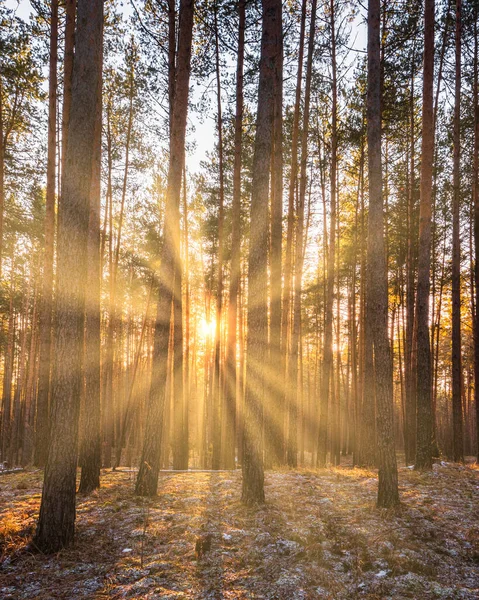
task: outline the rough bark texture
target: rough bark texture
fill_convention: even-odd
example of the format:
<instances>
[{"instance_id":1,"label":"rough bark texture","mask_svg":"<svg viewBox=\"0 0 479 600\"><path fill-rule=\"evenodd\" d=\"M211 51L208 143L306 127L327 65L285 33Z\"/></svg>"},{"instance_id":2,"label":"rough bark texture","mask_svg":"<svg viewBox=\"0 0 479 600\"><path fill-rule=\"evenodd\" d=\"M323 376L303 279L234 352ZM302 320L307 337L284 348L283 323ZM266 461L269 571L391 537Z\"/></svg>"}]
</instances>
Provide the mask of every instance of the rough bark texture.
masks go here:
<instances>
[{"instance_id":1,"label":"rough bark texture","mask_svg":"<svg viewBox=\"0 0 479 600\"><path fill-rule=\"evenodd\" d=\"M386 257L384 238L384 213L382 192L381 139L380 45L380 0L368 0L368 71L367 104L368 170L369 176L369 222L366 318L370 323L373 341L377 412L377 437L379 476L378 497L378 507L393 507L399 503L396 458L394 445L392 379L392 365L388 335L388 287Z\"/></svg>"},{"instance_id":2,"label":"rough bark texture","mask_svg":"<svg viewBox=\"0 0 479 600\"><path fill-rule=\"evenodd\" d=\"M213 419L214 423L213 438L212 469L219 469L221 464L221 412L222 400L221 369L222 365L221 356L221 329L223 298L223 262L224 242L223 238L224 222L224 170L223 147L223 125L221 91L220 54L217 10L217 3L215 2L214 11L215 57L217 96L217 118L218 140L219 176L218 215L218 249L217 272L216 301L215 351L214 356L213 391Z\"/></svg>"},{"instance_id":3,"label":"rough bark texture","mask_svg":"<svg viewBox=\"0 0 479 600\"><path fill-rule=\"evenodd\" d=\"M429 316L431 249L432 193L432 171L434 148L433 95L434 61L434 0L426 0L425 7L423 93L423 102L422 119L423 125L420 193L420 215L418 261L418 278L416 308L417 334L417 433L415 469L432 469L432 424L433 420L432 403L432 389Z\"/></svg>"},{"instance_id":4,"label":"rough bark texture","mask_svg":"<svg viewBox=\"0 0 479 600\"><path fill-rule=\"evenodd\" d=\"M479 462L479 48L478 29L477 25L479 9L478 3L475 3L474 12L474 69L473 92L474 126L473 174L473 195L474 217L474 240L475 260L474 267L475 297L474 358L474 394L476 413L476 462Z\"/></svg>"},{"instance_id":5,"label":"rough bark texture","mask_svg":"<svg viewBox=\"0 0 479 600\"><path fill-rule=\"evenodd\" d=\"M275 49L275 76L273 130L273 147L271 181L271 208L270 212L271 226L270 261L270 338L269 361L270 378L269 395L266 408L265 433L266 445L265 452L268 466L278 461L279 449L281 444L280 439L282 406L284 398L283 387L283 373L281 367L281 301L282 279L282 217L283 195L283 43L282 20L282 5L278 2L275 18L276 30Z\"/></svg>"},{"instance_id":6,"label":"rough bark texture","mask_svg":"<svg viewBox=\"0 0 479 600\"><path fill-rule=\"evenodd\" d=\"M158 297L154 339L152 374L148 403L145 435L139 471L135 490L138 495L156 496L160 465L161 435L167 390L167 362L171 322L172 283L174 280L175 266L179 259L179 245L177 221L179 217L179 207L181 192L181 180L185 154L185 141L190 71L193 22L193 0L180 0L180 23L178 53L176 69L175 96L171 118L170 153L162 247L160 254L161 263L158 278Z\"/></svg>"},{"instance_id":7,"label":"rough bark texture","mask_svg":"<svg viewBox=\"0 0 479 600\"><path fill-rule=\"evenodd\" d=\"M38 383L34 462L35 466L44 466L47 458L49 434L49 406L50 384L52 319L53 280L55 209L56 151L57 68L58 46L58 0L53 0L51 5L50 28L49 87L48 134L47 165L46 211L44 228L45 234L42 287L39 315L39 376Z\"/></svg>"},{"instance_id":8,"label":"rough bark texture","mask_svg":"<svg viewBox=\"0 0 479 600\"><path fill-rule=\"evenodd\" d=\"M461 0L456 1L455 55L455 95L453 137L453 205L452 209L453 225L452 292L452 398L453 420L453 460L460 462L464 461L463 431L462 382L461 335L460 258L460 121L461 69Z\"/></svg>"},{"instance_id":9,"label":"rough bark texture","mask_svg":"<svg viewBox=\"0 0 479 600\"><path fill-rule=\"evenodd\" d=\"M68 138L68 127L72 96L72 79L75 36L76 0L65 0L65 20L64 59L63 96L62 119L62 137L61 170L62 176L65 170L66 150Z\"/></svg>"},{"instance_id":10,"label":"rough bark texture","mask_svg":"<svg viewBox=\"0 0 479 600\"><path fill-rule=\"evenodd\" d=\"M289 374L291 393L291 399L289 405L289 424L287 454L288 466L297 467L298 433L298 412L301 400L300 393L301 387L298 383L298 363L301 329L301 301L302 277L304 256L303 252L305 204L307 177L306 173L308 149L308 140L312 69L315 35L316 9L317 2L313 0L311 8L310 29L309 34L304 103L303 118L303 125L301 135L301 152L299 198L296 219L295 262L293 313Z\"/></svg>"},{"instance_id":11,"label":"rough bark texture","mask_svg":"<svg viewBox=\"0 0 479 600\"><path fill-rule=\"evenodd\" d=\"M79 493L89 493L100 486L101 450L101 404L100 400L101 386L101 309L100 305L101 289L100 231L101 193L101 139L102 117L102 89L100 77L97 96L94 149L92 171L89 224L88 252L87 290L85 320L85 352L84 365L85 385L84 392L85 396L84 409L84 436L82 442L82 464Z\"/></svg>"},{"instance_id":12,"label":"rough bark texture","mask_svg":"<svg viewBox=\"0 0 479 600\"><path fill-rule=\"evenodd\" d=\"M246 377L246 386L244 406L244 428L242 501L247 505L264 502L263 433L263 414L265 397L267 397L268 375L264 362L268 349L268 315L266 282L267 278L268 246L268 207L273 125L275 43L276 39L275 18L278 8L278 0L263 0L262 5L262 34L257 116L252 181L250 240L248 263L248 311Z\"/></svg>"},{"instance_id":13,"label":"rough bark texture","mask_svg":"<svg viewBox=\"0 0 479 600\"><path fill-rule=\"evenodd\" d=\"M295 215L294 203L298 174L298 157L299 127L304 49L305 26L306 22L306 0L303 0L301 12L300 34L298 56L298 65L296 85L291 151L291 165L288 192L288 212L284 275L283 303L282 312L281 362L283 373L287 374L287 363L292 328L291 307L293 272L293 251ZM289 407L293 400L289 381L285 379L285 403L283 399L279 417L280 425L277 442L275 446L278 463L284 462L285 452L284 431L285 413L284 409L285 405Z\"/></svg>"},{"instance_id":14,"label":"rough bark texture","mask_svg":"<svg viewBox=\"0 0 479 600\"><path fill-rule=\"evenodd\" d=\"M241 220L241 176L242 154L243 102L244 41L245 35L245 0L240 0L238 5L239 17L239 30L236 78L236 100L234 146L233 195L232 212L231 269L229 291L226 373L224 417L224 467L230 469L235 467L236 417L237 407L238 381L237 370L237 348L238 296L240 280L241 234L240 228Z\"/></svg>"},{"instance_id":15,"label":"rough bark texture","mask_svg":"<svg viewBox=\"0 0 479 600\"><path fill-rule=\"evenodd\" d=\"M337 103L335 57L333 52L333 63L332 68L333 72L332 91L333 100L332 113L333 119L332 123L331 152L330 193L330 214L329 247L327 266L327 289L325 303L325 326L323 350L323 357L322 374L320 390L320 414L317 463L320 468L326 466L328 438L329 404L333 365L333 313L334 291L335 254L336 236L336 195L337 153ZM334 3L330 3L331 16L334 24ZM334 30L331 38L334 45Z\"/></svg>"},{"instance_id":16,"label":"rough bark texture","mask_svg":"<svg viewBox=\"0 0 479 600\"><path fill-rule=\"evenodd\" d=\"M79 412L82 381L81 363L84 326L86 264L93 159L95 143L95 126L99 79L101 75L103 4L102 0L79 0L78 7L77 41L72 86L72 99L62 196L59 213L57 277L57 299L54 338L55 357L52 381L51 435L38 524L34 539L34 546L43 552L56 552L72 542L74 534L75 514L75 497Z\"/></svg>"}]
</instances>

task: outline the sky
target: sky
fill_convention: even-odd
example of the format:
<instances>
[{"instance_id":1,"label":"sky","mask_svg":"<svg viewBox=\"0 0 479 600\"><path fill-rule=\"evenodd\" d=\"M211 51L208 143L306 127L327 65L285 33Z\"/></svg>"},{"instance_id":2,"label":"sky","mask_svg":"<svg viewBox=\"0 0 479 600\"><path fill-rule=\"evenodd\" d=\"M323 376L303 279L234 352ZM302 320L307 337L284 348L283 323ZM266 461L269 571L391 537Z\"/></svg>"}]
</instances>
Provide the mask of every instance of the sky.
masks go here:
<instances>
[{"instance_id":1,"label":"sky","mask_svg":"<svg viewBox=\"0 0 479 600\"><path fill-rule=\"evenodd\" d=\"M200 163L207 158L207 152L212 150L216 142L216 116L214 95L215 91L214 86L210 86L210 102L211 110L200 119L198 114L193 111L189 111L189 125L190 133L188 139L191 149L187 154L186 160L188 172L192 174L200 172ZM351 51L346 62L353 61L358 52L365 51L367 39L364 18L360 11L351 26ZM29 0L7 0L6 5L15 10L19 17L27 21L34 10ZM203 86L192 85L192 100L194 104L199 100L204 88ZM132 12L129 2L124 2L124 15L128 15Z\"/></svg>"}]
</instances>

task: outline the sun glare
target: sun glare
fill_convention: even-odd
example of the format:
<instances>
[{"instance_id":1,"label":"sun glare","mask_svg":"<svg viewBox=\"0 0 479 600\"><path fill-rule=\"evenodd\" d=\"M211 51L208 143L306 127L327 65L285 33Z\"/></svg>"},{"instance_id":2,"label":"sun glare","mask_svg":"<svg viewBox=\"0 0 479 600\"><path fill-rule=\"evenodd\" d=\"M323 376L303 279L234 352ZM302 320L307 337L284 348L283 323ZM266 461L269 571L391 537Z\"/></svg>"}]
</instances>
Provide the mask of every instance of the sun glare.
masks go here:
<instances>
[{"instance_id":1,"label":"sun glare","mask_svg":"<svg viewBox=\"0 0 479 600\"><path fill-rule=\"evenodd\" d=\"M204 339L213 338L215 334L216 322L214 318L207 320L206 318L202 318L200 322L200 328L201 334Z\"/></svg>"}]
</instances>

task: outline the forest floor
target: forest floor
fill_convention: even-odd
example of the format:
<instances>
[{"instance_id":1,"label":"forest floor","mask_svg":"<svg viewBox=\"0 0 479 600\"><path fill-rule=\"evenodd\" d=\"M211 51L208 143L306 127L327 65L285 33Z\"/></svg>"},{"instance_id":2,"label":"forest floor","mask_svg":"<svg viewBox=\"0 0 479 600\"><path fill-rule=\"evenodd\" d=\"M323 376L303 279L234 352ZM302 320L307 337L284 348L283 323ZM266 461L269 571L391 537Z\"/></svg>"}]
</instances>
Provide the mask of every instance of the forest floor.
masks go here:
<instances>
[{"instance_id":1,"label":"forest floor","mask_svg":"<svg viewBox=\"0 0 479 600\"><path fill-rule=\"evenodd\" d=\"M320 470L296 469L266 473L266 505L249 510L240 504L241 472L162 472L157 498L148 501L134 496L134 472L102 472L102 488L88 497L78 496L76 541L74 547L49 557L26 551L38 515L42 477L41 470L0 476L0 596L1 600L60 599L254 599L391 599L414 598L479 599L479 468L439 462L431 473L421 474L407 468L400 468L401 507L396 510L375 509L377 474L372 471L342 467ZM211 550L198 559L195 554L195 540L206 533L212 533Z\"/></svg>"}]
</instances>

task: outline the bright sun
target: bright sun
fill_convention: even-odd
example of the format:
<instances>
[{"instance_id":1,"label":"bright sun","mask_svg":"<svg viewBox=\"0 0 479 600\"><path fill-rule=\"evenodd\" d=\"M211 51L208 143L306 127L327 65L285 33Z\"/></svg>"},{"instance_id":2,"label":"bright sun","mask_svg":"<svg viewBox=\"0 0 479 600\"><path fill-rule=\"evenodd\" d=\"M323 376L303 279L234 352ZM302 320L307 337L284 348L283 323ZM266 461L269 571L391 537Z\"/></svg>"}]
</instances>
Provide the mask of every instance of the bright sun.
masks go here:
<instances>
[{"instance_id":1,"label":"bright sun","mask_svg":"<svg viewBox=\"0 0 479 600\"><path fill-rule=\"evenodd\" d=\"M215 333L216 321L213 317L210 321L205 318L202 318L200 322L200 331L202 335L205 339L214 337Z\"/></svg>"}]
</instances>

